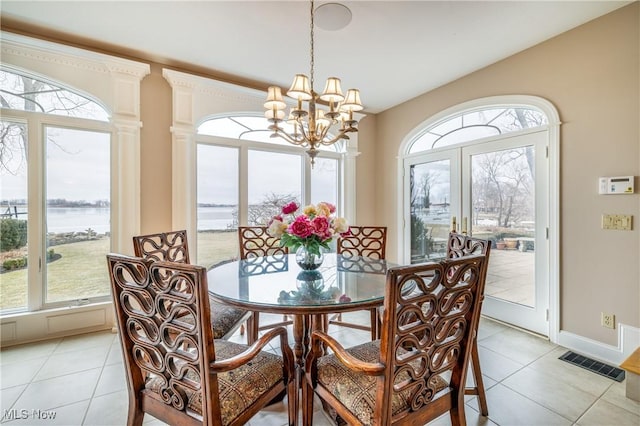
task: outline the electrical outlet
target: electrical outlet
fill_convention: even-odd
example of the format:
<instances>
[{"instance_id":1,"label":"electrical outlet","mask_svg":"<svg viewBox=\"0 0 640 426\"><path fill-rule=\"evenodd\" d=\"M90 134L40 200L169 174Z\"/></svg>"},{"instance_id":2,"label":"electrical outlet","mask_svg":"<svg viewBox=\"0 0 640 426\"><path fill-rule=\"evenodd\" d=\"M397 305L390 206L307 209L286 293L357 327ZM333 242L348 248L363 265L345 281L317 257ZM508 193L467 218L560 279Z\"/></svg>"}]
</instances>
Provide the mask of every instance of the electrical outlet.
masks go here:
<instances>
[{"instance_id":1,"label":"electrical outlet","mask_svg":"<svg viewBox=\"0 0 640 426\"><path fill-rule=\"evenodd\" d=\"M608 328L615 329L615 315L613 314L601 312L601 325L604 327Z\"/></svg>"}]
</instances>

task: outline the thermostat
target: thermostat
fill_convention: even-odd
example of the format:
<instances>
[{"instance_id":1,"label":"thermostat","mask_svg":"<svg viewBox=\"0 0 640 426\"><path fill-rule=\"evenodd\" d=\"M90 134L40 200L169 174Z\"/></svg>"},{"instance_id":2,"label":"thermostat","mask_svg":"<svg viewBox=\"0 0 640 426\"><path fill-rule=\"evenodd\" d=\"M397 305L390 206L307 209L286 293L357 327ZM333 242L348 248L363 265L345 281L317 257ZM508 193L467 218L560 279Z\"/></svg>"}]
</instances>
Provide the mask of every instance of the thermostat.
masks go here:
<instances>
[{"instance_id":1,"label":"thermostat","mask_svg":"<svg viewBox=\"0 0 640 426\"><path fill-rule=\"evenodd\" d=\"M623 176L621 177L599 177L599 194L634 194L634 176Z\"/></svg>"}]
</instances>

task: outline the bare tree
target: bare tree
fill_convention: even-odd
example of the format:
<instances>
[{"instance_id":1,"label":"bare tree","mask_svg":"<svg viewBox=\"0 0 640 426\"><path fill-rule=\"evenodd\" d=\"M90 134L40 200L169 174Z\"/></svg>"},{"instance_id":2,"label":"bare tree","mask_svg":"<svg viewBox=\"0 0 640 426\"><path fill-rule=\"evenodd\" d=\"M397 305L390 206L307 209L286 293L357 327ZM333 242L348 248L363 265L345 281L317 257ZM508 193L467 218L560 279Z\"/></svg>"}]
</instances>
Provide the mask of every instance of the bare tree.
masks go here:
<instances>
[{"instance_id":1,"label":"bare tree","mask_svg":"<svg viewBox=\"0 0 640 426\"><path fill-rule=\"evenodd\" d=\"M474 198L482 200L484 205L478 207L490 211L496 211L498 225L506 227L511 223L531 212L527 202L531 193L532 175L526 161L522 160L526 157L524 149L512 149L485 154L479 156L474 171L474 188L475 194Z\"/></svg>"},{"instance_id":2,"label":"bare tree","mask_svg":"<svg viewBox=\"0 0 640 426\"><path fill-rule=\"evenodd\" d=\"M93 102L61 87L57 87L31 77L0 70L0 104L2 108L88 118L92 118L103 112L102 108ZM17 123L2 119L0 123L0 169L14 175L18 173L26 163L27 140L26 126L21 123ZM55 144L54 140L48 139Z\"/></svg>"},{"instance_id":3,"label":"bare tree","mask_svg":"<svg viewBox=\"0 0 640 426\"><path fill-rule=\"evenodd\" d=\"M248 206L247 219L248 226L266 226L272 217L281 214L281 210L283 206L291 202L299 203L298 197L292 194L278 194L271 192L273 193L266 194L261 202L257 204L252 204ZM237 208L232 212L233 222L233 226L236 227L239 225L238 212Z\"/></svg>"}]
</instances>

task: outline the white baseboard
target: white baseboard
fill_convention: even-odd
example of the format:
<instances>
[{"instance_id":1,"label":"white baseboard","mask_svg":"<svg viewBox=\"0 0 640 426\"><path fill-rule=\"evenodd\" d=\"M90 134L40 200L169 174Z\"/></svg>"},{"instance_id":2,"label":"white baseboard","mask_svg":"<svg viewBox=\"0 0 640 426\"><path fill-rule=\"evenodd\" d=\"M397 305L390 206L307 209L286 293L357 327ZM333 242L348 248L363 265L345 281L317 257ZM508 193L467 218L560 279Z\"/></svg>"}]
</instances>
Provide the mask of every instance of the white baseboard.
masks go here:
<instances>
[{"instance_id":1,"label":"white baseboard","mask_svg":"<svg viewBox=\"0 0 640 426\"><path fill-rule=\"evenodd\" d=\"M640 347L640 328L638 328L619 323L617 326L618 332L618 346L610 345L566 331L560 331L558 335L558 340L556 343L578 353L618 367L636 348Z\"/></svg>"}]
</instances>

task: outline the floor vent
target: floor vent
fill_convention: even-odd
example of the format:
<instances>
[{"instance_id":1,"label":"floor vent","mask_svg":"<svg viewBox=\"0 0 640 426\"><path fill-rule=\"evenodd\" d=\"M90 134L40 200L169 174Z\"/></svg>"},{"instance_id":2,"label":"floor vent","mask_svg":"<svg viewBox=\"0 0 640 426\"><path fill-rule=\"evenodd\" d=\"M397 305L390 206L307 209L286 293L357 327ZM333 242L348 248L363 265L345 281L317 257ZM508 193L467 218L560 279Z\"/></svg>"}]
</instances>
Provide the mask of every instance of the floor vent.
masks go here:
<instances>
[{"instance_id":1,"label":"floor vent","mask_svg":"<svg viewBox=\"0 0 640 426\"><path fill-rule=\"evenodd\" d=\"M623 370L600 362L575 353L570 350L558 358L560 359L588 370L616 381L621 382L625 379L625 371Z\"/></svg>"}]
</instances>

